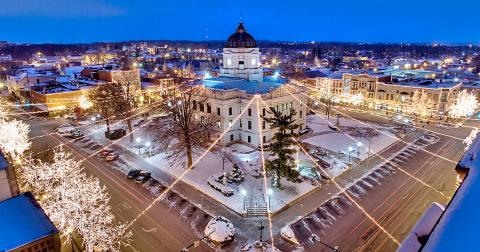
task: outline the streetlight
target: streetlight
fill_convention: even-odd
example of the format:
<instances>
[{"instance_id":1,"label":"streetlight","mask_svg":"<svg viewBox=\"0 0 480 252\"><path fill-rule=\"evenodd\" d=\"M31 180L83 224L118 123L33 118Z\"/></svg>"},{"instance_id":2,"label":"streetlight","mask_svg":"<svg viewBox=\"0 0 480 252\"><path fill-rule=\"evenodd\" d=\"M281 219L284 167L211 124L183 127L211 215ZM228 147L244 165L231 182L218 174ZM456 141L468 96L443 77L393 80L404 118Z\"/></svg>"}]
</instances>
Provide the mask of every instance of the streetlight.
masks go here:
<instances>
[{"instance_id":1,"label":"streetlight","mask_svg":"<svg viewBox=\"0 0 480 252\"><path fill-rule=\"evenodd\" d=\"M137 137L135 141L136 141L138 147L139 155L141 154L141 145L140 147L141 138Z\"/></svg>"},{"instance_id":2,"label":"streetlight","mask_svg":"<svg viewBox=\"0 0 480 252\"><path fill-rule=\"evenodd\" d=\"M94 127L95 128L96 117L92 117L91 120Z\"/></svg>"},{"instance_id":3,"label":"streetlight","mask_svg":"<svg viewBox=\"0 0 480 252\"><path fill-rule=\"evenodd\" d=\"M147 155L151 155L149 153L149 147L151 146L151 142L147 142L145 145L146 149L146 152L149 154Z\"/></svg>"},{"instance_id":4,"label":"streetlight","mask_svg":"<svg viewBox=\"0 0 480 252\"><path fill-rule=\"evenodd\" d=\"M349 158L349 162L351 162L351 152L353 151L353 147L349 146L348 149Z\"/></svg>"},{"instance_id":5,"label":"streetlight","mask_svg":"<svg viewBox=\"0 0 480 252\"><path fill-rule=\"evenodd\" d=\"M407 119L406 117L404 120L404 133L407 133L407 125L409 121L408 117Z\"/></svg>"},{"instance_id":6,"label":"streetlight","mask_svg":"<svg viewBox=\"0 0 480 252\"><path fill-rule=\"evenodd\" d=\"M269 211L271 208L271 201L270 199L273 194L273 190L270 188L268 188L267 191L268 196L268 200L269 206L268 204Z\"/></svg>"},{"instance_id":7,"label":"streetlight","mask_svg":"<svg viewBox=\"0 0 480 252\"><path fill-rule=\"evenodd\" d=\"M247 191L246 190L242 188L240 191L240 193L241 193L243 197L243 201L244 211L246 211L246 205L245 198L247 194Z\"/></svg>"},{"instance_id":8,"label":"streetlight","mask_svg":"<svg viewBox=\"0 0 480 252\"><path fill-rule=\"evenodd\" d=\"M362 142L357 142L357 154L358 158L360 154L360 147L363 145Z\"/></svg>"}]
</instances>

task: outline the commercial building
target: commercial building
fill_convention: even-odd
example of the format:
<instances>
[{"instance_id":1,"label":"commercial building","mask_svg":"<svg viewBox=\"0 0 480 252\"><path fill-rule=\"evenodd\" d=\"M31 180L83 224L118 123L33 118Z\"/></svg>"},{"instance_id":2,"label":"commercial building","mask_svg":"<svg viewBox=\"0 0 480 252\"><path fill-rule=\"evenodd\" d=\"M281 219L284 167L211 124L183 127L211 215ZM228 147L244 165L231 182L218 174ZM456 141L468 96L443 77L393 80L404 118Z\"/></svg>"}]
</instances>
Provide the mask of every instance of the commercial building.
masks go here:
<instances>
[{"instance_id":1,"label":"commercial building","mask_svg":"<svg viewBox=\"0 0 480 252\"><path fill-rule=\"evenodd\" d=\"M36 252L57 252L61 251L61 245L58 230L46 215L31 193L26 193L0 202L0 227L0 251Z\"/></svg>"}]
</instances>

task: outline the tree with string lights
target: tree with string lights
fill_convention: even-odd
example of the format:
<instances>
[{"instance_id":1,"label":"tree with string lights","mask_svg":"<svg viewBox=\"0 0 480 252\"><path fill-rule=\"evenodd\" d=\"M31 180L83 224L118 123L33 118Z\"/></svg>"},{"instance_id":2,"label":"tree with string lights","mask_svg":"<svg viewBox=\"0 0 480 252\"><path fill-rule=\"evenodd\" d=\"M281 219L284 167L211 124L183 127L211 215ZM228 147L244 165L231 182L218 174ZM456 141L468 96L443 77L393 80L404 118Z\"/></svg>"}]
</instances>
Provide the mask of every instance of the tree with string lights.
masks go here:
<instances>
[{"instance_id":1,"label":"tree with string lights","mask_svg":"<svg viewBox=\"0 0 480 252\"><path fill-rule=\"evenodd\" d=\"M77 161L68 153L60 149L54 152L53 162L49 163L31 159L27 159L20 169L22 189L32 191L47 215L59 230L65 243L70 243L77 236L81 236L85 251L118 251L130 242L131 234L124 225L116 222L109 204L109 197L105 187L101 186L97 178L87 176L82 170L81 162Z\"/></svg>"},{"instance_id":2,"label":"tree with string lights","mask_svg":"<svg viewBox=\"0 0 480 252\"><path fill-rule=\"evenodd\" d=\"M411 105L409 108L409 113L421 116L421 117L425 117L429 115L429 109L433 108L434 102L432 98L427 92L416 89L411 99Z\"/></svg>"},{"instance_id":3,"label":"tree with string lights","mask_svg":"<svg viewBox=\"0 0 480 252\"><path fill-rule=\"evenodd\" d=\"M455 100L455 101L448 109L448 114L450 117L457 118L466 117L470 116L474 114L479 105L477 98L474 94L467 92L467 90L463 90L463 91L459 93Z\"/></svg>"},{"instance_id":4,"label":"tree with string lights","mask_svg":"<svg viewBox=\"0 0 480 252\"><path fill-rule=\"evenodd\" d=\"M265 165L266 169L272 176L272 182L273 186L278 188L281 187L280 181L283 176L289 181L299 182L299 172L294 168L296 167L294 155L296 153L296 149L292 148L296 143L294 139L299 135L294 132L301 126L296 124L294 118L296 114L295 110L292 107L289 112L285 114L278 110L272 107L270 110L271 117L261 116L263 120L264 120L270 124L270 128L276 131L269 146L265 149L270 152L271 159L267 159Z\"/></svg>"},{"instance_id":5,"label":"tree with string lights","mask_svg":"<svg viewBox=\"0 0 480 252\"><path fill-rule=\"evenodd\" d=\"M12 162L23 155L30 147L31 143L28 136L30 129L28 125L21 121L15 120L8 121L4 120L0 120L0 149L6 155L10 162Z\"/></svg>"}]
</instances>

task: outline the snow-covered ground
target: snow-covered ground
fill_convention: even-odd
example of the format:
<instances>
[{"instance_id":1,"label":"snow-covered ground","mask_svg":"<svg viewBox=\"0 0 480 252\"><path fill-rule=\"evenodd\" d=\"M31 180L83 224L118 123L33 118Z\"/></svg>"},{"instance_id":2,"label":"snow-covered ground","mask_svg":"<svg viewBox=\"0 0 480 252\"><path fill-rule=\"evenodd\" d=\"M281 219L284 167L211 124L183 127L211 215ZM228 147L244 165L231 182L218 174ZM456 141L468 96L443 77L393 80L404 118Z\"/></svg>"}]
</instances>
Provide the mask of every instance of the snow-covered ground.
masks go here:
<instances>
[{"instance_id":1,"label":"snow-covered ground","mask_svg":"<svg viewBox=\"0 0 480 252\"><path fill-rule=\"evenodd\" d=\"M244 212L247 204L251 204L252 199L269 202L274 213L289 203L314 189L318 185L308 180L298 184L281 179L282 188L278 189L271 186L271 180L267 179L270 200L264 199L263 171L260 156L260 151L241 144L233 144L227 148L237 159L238 164L244 175L244 181L239 183L228 183L224 185L215 181L215 177L223 174L223 161L219 155L212 153L208 153L196 164L194 168L187 171L184 166L168 162L166 153L157 150L154 155L145 155L146 150L156 150L156 142L150 137L146 129L139 127L134 127L134 141L131 143L129 135L116 143L136 154L142 153L141 157L152 166L138 168L138 164L127 159L123 160L118 165L124 172L136 168L144 169L150 171L153 177L158 179L162 171L182 180L224 205L238 213ZM330 129L324 120L316 115L313 119L309 117L309 125L315 133L322 133L307 138L301 141L335 152L342 151L346 153L349 146L354 146L356 150L352 152L352 157L357 155L356 143L344 135ZM349 165L337 155L328 155L321 158L332 166L325 170L330 177L336 177L348 169ZM104 135L105 127L98 125L94 127L90 126L84 127L82 131L97 144L103 147L111 143ZM372 138L371 151L375 153L380 151L392 143L393 139L383 134ZM307 176L315 166L308 156L301 153L297 157L301 174ZM206 182L210 180L218 189L227 187L234 193L230 197L215 189ZM367 155L368 142L361 138L357 139L365 144L360 149L360 158L364 159ZM341 118L341 125L359 126L358 122ZM225 172L229 175L232 171L233 164L226 160L225 165ZM112 129L120 128L122 125L113 125ZM144 147L149 143L150 147ZM330 119L335 122L335 118ZM241 194L246 191L246 195ZM197 155L194 160L198 159Z\"/></svg>"},{"instance_id":2,"label":"snow-covered ground","mask_svg":"<svg viewBox=\"0 0 480 252\"><path fill-rule=\"evenodd\" d=\"M301 141L318 147L320 147L336 153L344 153L348 155L350 146L352 150L350 156L363 160L368 157L368 151L370 146L370 156L381 151L396 141L394 135L385 127L373 124L366 124L384 132L372 137L370 144L368 137L348 137L343 133L332 130L327 126L336 123L336 117L330 117L329 124L326 118L322 115L310 115L308 118L308 125L312 130L314 134L310 137L306 137ZM366 128L367 126L357 121L344 118L340 118L340 127ZM356 146L358 142L362 143L360 147Z\"/></svg>"}]
</instances>

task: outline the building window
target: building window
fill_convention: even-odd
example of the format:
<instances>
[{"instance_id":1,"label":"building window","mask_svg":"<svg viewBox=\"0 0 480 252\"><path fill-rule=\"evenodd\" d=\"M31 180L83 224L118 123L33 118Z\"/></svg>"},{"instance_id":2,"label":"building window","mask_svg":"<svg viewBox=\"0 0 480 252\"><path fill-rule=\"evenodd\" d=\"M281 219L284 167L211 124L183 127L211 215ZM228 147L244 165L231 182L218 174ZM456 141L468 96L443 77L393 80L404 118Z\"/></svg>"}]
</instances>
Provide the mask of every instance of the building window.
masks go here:
<instances>
[{"instance_id":1,"label":"building window","mask_svg":"<svg viewBox=\"0 0 480 252\"><path fill-rule=\"evenodd\" d=\"M252 112L250 107L248 110L248 116L252 116Z\"/></svg>"},{"instance_id":2,"label":"building window","mask_svg":"<svg viewBox=\"0 0 480 252\"><path fill-rule=\"evenodd\" d=\"M233 142L234 140L234 135L232 133L230 136L230 141Z\"/></svg>"},{"instance_id":3,"label":"building window","mask_svg":"<svg viewBox=\"0 0 480 252\"><path fill-rule=\"evenodd\" d=\"M207 113L211 113L211 105L207 103Z\"/></svg>"},{"instance_id":4,"label":"building window","mask_svg":"<svg viewBox=\"0 0 480 252\"><path fill-rule=\"evenodd\" d=\"M266 114L266 109L264 107L262 110L262 115L265 116Z\"/></svg>"},{"instance_id":5,"label":"building window","mask_svg":"<svg viewBox=\"0 0 480 252\"><path fill-rule=\"evenodd\" d=\"M266 136L263 136L263 143L267 142L266 141Z\"/></svg>"},{"instance_id":6,"label":"building window","mask_svg":"<svg viewBox=\"0 0 480 252\"><path fill-rule=\"evenodd\" d=\"M301 119L303 115L303 111L300 111L299 116Z\"/></svg>"},{"instance_id":7,"label":"building window","mask_svg":"<svg viewBox=\"0 0 480 252\"><path fill-rule=\"evenodd\" d=\"M251 65L254 66L256 65L256 59L254 58L252 59L251 60Z\"/></svg>"},{"instance_id":8,"label":"building window","mask_svg":"<svg viewBox=\"0 0 480 252\"><path fill-rule=\"evenodd\" d=\"M199 104L200 110L202 112L204 112L204 104L202 103Z\"/></svg>"},{"instance_id":9,"label":"building window","mask_svg":"<svg viewBox=\"0 0 480 252\"><path fill-rule=\"evenodd\" d=\"M242 128L243 126L241 118L239 121L239 127Z\"/></svg>"},{"instance_id":10,"label":"building window","mask_svg":"<svg viewBox=\"0 0 480 252\"><path fill-rule=\"evenodd\" d=\"M193 109L196 110L197 110L197 102L195 101L193 101Z\"/></svg>"},{"instance_id":11,"label":"building window","mask_svg":"<svg viewBox=\"0 0 480 252\"><path fill-rule=\"evenodd\" d=\"M240 106L240 113L244 112L243 111L243 106Z\"/></svg>"},{"instance_id":12,"label":"building window","mask_svg":"<svg viewBox=\"0 0 480 252\"><path fill-rule=\"evenodd\" d=\"M248 121L248 129L252 129L252 122L250 121Z\"/></svg>"},{"instance_id":13,"label":"building window","mask_svg":"<svg viewBox=\"0 0 480 252\"><path fill-rule=\"evenodd\" d=\"M219 128L220 130L221 126L221 122L219 121L217 121L217 128Z\"/></svg>"},{"instance_id":14,"label":"building window","mask_svg":"<svg viewBox=\"0 0 480 252\"><path fill-rule=\"evenodd\" d=\"M232 60L231 59L227 59L227 65L230 66L232 65Z\"/></svg>"},{"instance_id":15,"label":"building window","mask_svg":"<svg viewBox=\"0 0 480 252\"><path fill-rule=\"evenodd\" d=\"M242 135L243 134L239 133L239 139L242 140Z\"/></svg>"},{"instance_id":16,"label":"building window","mask_svg":"<svg viewBox=\"0 0 480 252\"><path fill-rule=\"evenodd\" d=\"M239 68L240 70L244 70L245 69L244 65L244 61L239 61Z\"/></svg>"},{"instance_id":17,"label":"building window","mask_svg":"<svg viewBox=\"0 0 480 252\"><path fill-rule=\"evenodd\" d=\"M221 115L221 111L220 108L217 108L217 115L220 116Z\"/></svg>"},{"instance_id":18,"label":"building window","mask_svg":"<svg viewBox=\"0 0 480 252\"><path fill-rule=\"evenodd\" d=\"M232 107L229 107L229 115L232 115L233 113L233 111Z\"/></svg>"},{"instance_id":19,"label":"building window","mask_svg":"<svg viewBox=\"0 0 480 252\"><path fill-rule=\"evenodd\" d=\"M247 138L247 142L250 143L251 143L251 136L248 136Z\"/></svg>"},{"instance_id":20,"label":"building window","mask_svg":"<svg viewBox=\"0 0 480 252\"><path fill-rule=\"evenodd\" d=\"M265 129L266 127L266 122L264 121L262 121L262 129Z\"/></svg>"},{"instance_id":21,"label":"building window","mask_svg":"<svg viewBox=\"0 0 480 252\"><path fill-rule=\"evenodd\" d=\"M229 127L232 127L233 123L233 121L231 120L229 120Z\"/></svg>"}]
</instances>

